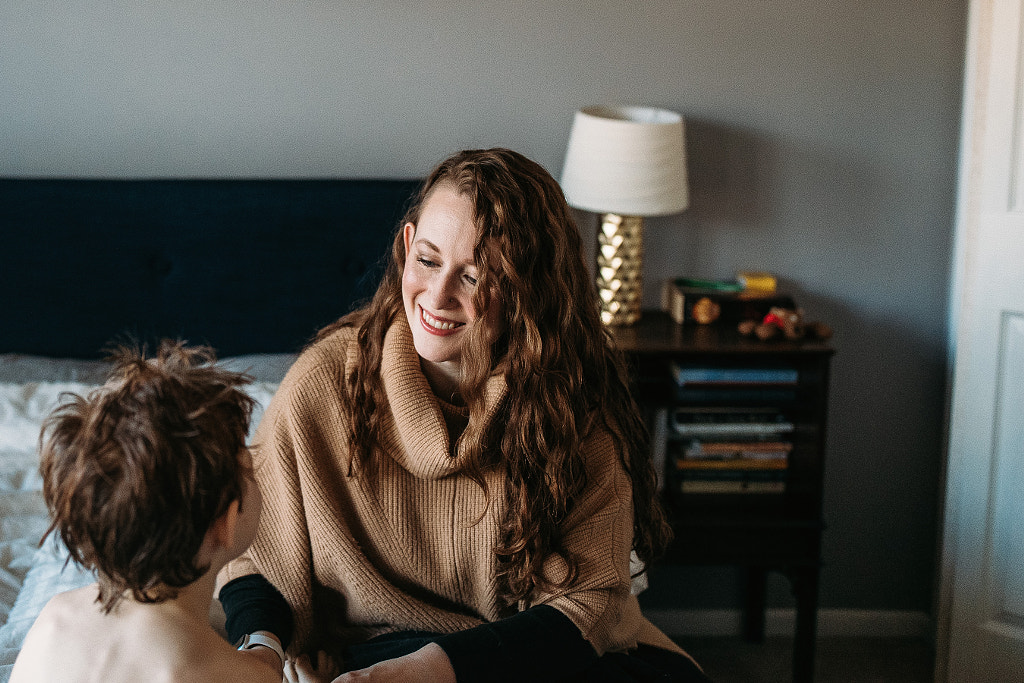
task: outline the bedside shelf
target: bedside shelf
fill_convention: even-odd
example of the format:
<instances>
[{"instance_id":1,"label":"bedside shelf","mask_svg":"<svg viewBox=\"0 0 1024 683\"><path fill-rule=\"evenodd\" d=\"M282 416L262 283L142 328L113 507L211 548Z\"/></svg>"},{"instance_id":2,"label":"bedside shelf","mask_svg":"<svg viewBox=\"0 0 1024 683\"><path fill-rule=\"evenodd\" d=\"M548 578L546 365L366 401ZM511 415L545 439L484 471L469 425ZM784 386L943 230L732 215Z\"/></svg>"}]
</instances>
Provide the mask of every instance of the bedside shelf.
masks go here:
<instances>
[{"instance_id":1,"label":"bedside shelf","mask_svg":"<svg viewBox=\"0 0 1024 683\"><path fill-rule=\"evenodd\" d=\"M744 636L753 640L763 639L767 571L779 571L789 577L797 603L793 681L812 681L822 534L825 527L821 512L829 374L833 347L823 342L762 341L740 335L732 326L677 325L663 312L646 311L635 326L612 328L613 337L628 359L634 396L647 418L663 487L662 494L676 538L662 562L696 565L738 565L748 571ZM785 455L765 453L775 448Z\"/></svg>"}]
</instances>

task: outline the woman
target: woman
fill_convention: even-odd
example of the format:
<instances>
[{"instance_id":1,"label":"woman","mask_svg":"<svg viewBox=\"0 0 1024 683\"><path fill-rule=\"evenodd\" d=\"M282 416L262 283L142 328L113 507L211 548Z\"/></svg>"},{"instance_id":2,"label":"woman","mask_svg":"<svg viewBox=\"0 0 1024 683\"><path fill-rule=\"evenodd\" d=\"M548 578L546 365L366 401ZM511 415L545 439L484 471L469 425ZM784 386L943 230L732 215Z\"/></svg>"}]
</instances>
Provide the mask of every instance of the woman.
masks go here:
<instances>
[{"instance_id":1,"label":"woman","mask_svg":"<svg viewBox=\"0 0 1024 683\"><path fill-rule=\"evenodd\" d=\"M256 470L266 502L260 529L250 550L221 573L230 636L255 632L282 640L294 654L326 648L344 670L383 680L589 680L600 673L609 680L637 680L659 668L684 680L705 680L688 656L644 618L630 589L629 551L649 562L671 535L659 506L643 426L629 393L623 362L601 325L579 235L558 184L541 166L510 150L464 151L441 163L430 175L400 227L382 283L370 303L321 331L291 369L264 417L257 435ZM257 647L253 654L273 659L269 648Z\"/></svg>"}]
</instances>

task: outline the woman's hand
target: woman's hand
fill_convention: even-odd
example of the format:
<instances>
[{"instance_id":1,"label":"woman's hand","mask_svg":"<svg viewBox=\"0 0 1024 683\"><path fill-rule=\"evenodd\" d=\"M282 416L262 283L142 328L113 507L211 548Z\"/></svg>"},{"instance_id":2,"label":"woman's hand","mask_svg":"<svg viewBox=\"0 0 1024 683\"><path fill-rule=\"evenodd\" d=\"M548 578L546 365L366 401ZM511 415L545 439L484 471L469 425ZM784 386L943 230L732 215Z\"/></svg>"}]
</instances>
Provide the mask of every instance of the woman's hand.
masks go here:
<instances>
[{"instance_id":1,"label":"woman's hand","mask_svg":"<svg viewBox=\"0 0 1024 683\"><path fill-rule=\"evenodd\" d=\"M308 656L304 654L294 659L289 659L284 666L284 680L288 683L327 683L338 673L338 669L328 655L322 651L317 654L317 665L315 670Z\"/></svg>"},{"instance_id":2,"label":"woman's hand","mask_svg":"<svg viewBox=\"0 0 1024 683\"><path fill-rule=\"evenodd\" d=\"M364 682L368 683L400 681L431 683L456 683L455 673L447 656L443 649L435 643L431 643L414 652L394 659L385 660L364 669L349 672L335 679L332 683L345 683Z\"/></svg>"}]
</instances>

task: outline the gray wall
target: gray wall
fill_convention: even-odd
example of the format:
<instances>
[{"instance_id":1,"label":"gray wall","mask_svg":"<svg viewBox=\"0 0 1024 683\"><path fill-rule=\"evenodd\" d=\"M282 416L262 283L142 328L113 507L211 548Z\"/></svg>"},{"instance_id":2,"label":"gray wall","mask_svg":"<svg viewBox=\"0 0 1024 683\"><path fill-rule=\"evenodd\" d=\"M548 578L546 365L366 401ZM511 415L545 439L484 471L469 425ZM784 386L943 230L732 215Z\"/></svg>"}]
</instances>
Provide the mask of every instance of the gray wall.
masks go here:
<instances>
[{"instance_id":1,"label":"gray wall","mask_svg":"<svg viewBox=\"0 0 1024 683\"><path fill-rule=\"evenodd\" d=\"M657 280L676 274L724 278L749 267L777 272L811 317L825 320L837 328L825 507L828 519L821 603L833 608L931 609L942 455L944 347L966 3L955 0L766 0L544 1L420 0L159 0L155 2L7 0L0 5L0 176L406 177L423 175L433 163L460 147L505 145L532 156L558 175L574 109L594 103L634 103L672 108L687 117L693 202L685 214L648 222L647 302L657 305ZM648 600L667 607L731 603L732 579L704 572L663 576Z\"/></svg>"}]
</instances>

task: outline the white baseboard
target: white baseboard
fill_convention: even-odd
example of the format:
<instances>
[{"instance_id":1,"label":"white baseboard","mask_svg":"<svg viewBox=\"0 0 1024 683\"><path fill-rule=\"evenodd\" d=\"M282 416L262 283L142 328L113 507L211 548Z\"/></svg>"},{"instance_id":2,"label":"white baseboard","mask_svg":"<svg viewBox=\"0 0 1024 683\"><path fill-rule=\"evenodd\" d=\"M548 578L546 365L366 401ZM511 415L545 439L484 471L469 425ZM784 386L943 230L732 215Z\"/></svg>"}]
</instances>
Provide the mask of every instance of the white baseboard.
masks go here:
<instances>
[{"instance_id":1,"label":"white baseboard","mask_svg":"<svg viewBox=\"0 0 1024 683\"><path fill-rule=\"evenodd\" d=\"M819 609L817 637L917 637L930 638L934 636L934 625L932 619L922 611L833 609ZM649 620L670 636L734 636L742 634L742 612L738 610L709 610L647 609L643 611ZM769 636L792 636L795 625L795 609L767 609L765 616L765 634Z\"/></svg>"}]
</instances>

